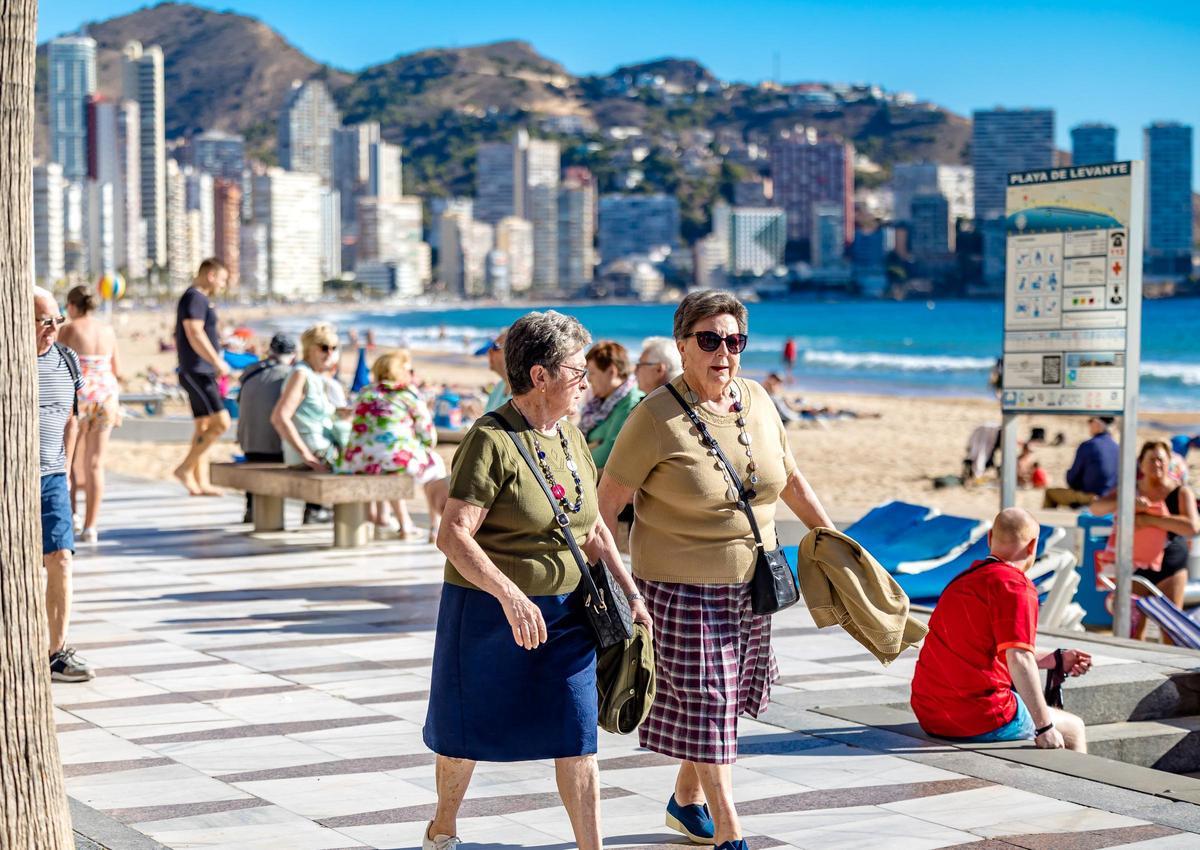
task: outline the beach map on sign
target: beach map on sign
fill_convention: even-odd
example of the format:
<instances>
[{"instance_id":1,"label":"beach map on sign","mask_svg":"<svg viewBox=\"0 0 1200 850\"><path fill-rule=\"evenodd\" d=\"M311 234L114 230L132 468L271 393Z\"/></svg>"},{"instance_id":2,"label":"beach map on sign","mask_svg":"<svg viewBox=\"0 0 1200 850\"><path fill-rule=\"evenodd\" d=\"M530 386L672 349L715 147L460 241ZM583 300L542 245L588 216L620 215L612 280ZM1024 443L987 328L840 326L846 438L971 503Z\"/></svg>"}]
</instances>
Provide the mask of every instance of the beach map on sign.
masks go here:
<instances>
[{"instance_id":1,"label":"beach map on sign","mask_svg":"<svg viewBox=\"0 0 1200 850\"><path fill-rule=\"evenodd\" d=\"M1002 407L1005 411L1088 412L1122 412L1125 399L1125 361L1128 312L1128 246L1132 180L1130 162L1010 174L1006 200L1005 338Z\"/></svg>"}]
</instances>

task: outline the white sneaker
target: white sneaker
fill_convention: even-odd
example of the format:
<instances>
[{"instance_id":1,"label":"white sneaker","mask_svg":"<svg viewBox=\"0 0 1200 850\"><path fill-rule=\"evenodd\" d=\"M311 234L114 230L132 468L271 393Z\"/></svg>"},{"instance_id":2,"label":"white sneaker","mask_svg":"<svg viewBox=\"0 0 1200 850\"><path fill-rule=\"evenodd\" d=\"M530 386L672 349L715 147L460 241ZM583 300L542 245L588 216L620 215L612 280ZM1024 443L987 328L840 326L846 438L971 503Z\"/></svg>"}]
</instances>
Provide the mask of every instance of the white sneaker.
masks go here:
<instances>
[{"instance_id":1,"label":"white sneaker","mask_svg":"<svg viewBox=\"0 0 1200 850\"><path fill-rule=\"evenodd\" d=\"M98 540L98 535L97 530L94 528L84 528L79 534L79 542L89 544L95 544Z\"/></svg>"},{"instance_id":2,"label":"white sneaker","mask_svg":"<svg viewBox=\"0 0 1200 850\"><path fill-rule=\"evenodd\" d=\"M422 835L422 850L454 850L459 847L462 843L461 839L456 836L440 835L429 838L430 821Z\"/></svg>"},{"instance_id":3,"label":"white sneaker","mask_svg":"<svg viewBox=\"0 0 1200 850\"><path fill-rule=\"evenodd\" d=\"M83 529L83 523L84 519L82 515L76 512L73 516L73 530L75 534L80 534Z\"/></svg>"}]
</instances>

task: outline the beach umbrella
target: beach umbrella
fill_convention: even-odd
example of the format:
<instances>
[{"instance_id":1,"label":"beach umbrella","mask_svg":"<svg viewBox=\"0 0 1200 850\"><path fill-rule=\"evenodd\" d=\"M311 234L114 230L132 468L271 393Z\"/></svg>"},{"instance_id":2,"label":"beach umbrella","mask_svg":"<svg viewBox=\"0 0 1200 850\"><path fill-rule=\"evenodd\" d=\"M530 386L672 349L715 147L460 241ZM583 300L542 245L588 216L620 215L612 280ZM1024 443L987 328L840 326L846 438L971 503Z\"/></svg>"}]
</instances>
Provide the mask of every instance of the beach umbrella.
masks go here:
<instances>
[{"instance_id":1,"label":"beach umbrella","mask_svg":"<svg viewBox=\"0 0 1200 850\"><path fill-rule=\"evenodd\" d=\"M103 275L98 282L98 291L104 301L114 301L120 299L125 294L126 288L126 283L123 277L119 273L111 272Z\"/></svg>"},{"instance_id":2,"label":"beach umbrella","mask_svg":"<svg viewBox=\"0 0 1200 850\"><path fill-rule=\"evenodd\" d=\"M353 392L357 392L370 384L370 372L367 365L367 357L365 348L359 347L358 358L354 379L351 388Z\"/></svg>"}]
</instances>

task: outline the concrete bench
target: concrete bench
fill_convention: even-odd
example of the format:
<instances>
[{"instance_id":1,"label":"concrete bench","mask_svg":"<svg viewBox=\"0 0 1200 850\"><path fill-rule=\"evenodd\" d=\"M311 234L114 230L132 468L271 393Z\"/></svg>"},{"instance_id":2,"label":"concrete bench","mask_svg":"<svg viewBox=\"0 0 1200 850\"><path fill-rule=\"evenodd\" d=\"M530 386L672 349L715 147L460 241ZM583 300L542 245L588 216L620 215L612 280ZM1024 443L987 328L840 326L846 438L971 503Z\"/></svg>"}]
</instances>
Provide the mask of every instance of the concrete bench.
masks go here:
<instances>
[{"instance_id":1,"label":"concrete bench","mask_svg":"<svg viewBox=\"0 0 1200 850\"><path fill-rule=\"evenodd\" d=\"M413 479L407 475L354 475L322 473L271 463L219 463L211 465L211 480L214 485L244 491L253 495L253 519L255 532L284 530L284 499L292 499L323 505L334 505L334 548L351 548L364 546L370 538L366 507L367 502L412 498L414 491Z\"/></svg>"},{"instance_id":2,"label":"concrete bench","mask_svg":"<svg viewBox=\"0 0 1200 850\"><path fill-rule=\"evenodd\" d=\"M161 393L122 393L119 397L120 403L135 406L143 406L148 414L152 416L161 416L166 396Z\"/></svg>"}]
</instances>

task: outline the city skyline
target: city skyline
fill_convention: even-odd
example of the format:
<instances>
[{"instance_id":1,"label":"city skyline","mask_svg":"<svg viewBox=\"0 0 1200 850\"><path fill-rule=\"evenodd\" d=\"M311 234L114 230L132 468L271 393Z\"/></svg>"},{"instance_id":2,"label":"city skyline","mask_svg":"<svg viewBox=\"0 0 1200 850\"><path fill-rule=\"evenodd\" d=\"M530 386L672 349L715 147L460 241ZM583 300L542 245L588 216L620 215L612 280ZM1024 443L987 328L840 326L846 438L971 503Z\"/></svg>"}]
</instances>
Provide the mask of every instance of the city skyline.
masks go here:
<instances>
[{"instance_id":1,"label":"city skyline","mask_svg":"<svg viewBox=\"0 0 1200 850\"><path fill-rule=\"evenodd\" d=\"M1191 62L1190 49L1200 35L1200 10L1186 3L1164 2L1104 9L1074 0L1049 8L1022 1L995 8L979 3L959 4L951 11L905 0L874 11L869 26L846 2L803 4L750 0L739 15L747 24L730 26L726 15L705 15L716 4L663 0L650 9L619 0L583 29L560 5L531 0L517 30L511 16L498 7L468 2L456 16L420 16L402 5L358 4L365 14L346 14L346 4L335 13L312 0L230 0L207 7L258 17L311 57L340 68L359 69L422 49L463 46L519 37L578 75L607 73L620 66L667 56L697 59L723 80L755 82L777 76L786 82L813 81L870 82L894 91L908 91L965 116L997 106L1053 108L1057 115L1055 144L1069 151L1071 127L1096 120L1118 127L1117 156L1123 159L1142 159L1142 129L1160 119L1200 125L1200 105L1182 95L1200 85L1200 63ZM39 21L39 42L78 29L84 22L127 14L147 5L136 0L70 0L43 5ZM845 50L846 22L853 22L854 49ZM1090 64L1102 73L1079 73ZM982 43L975 32L989 33Z\"/></svg>"}]
</instances>

